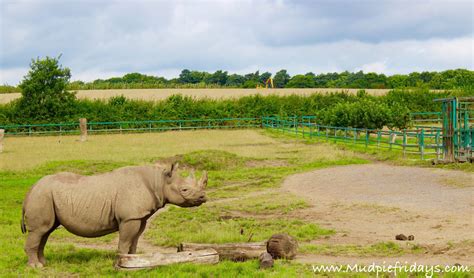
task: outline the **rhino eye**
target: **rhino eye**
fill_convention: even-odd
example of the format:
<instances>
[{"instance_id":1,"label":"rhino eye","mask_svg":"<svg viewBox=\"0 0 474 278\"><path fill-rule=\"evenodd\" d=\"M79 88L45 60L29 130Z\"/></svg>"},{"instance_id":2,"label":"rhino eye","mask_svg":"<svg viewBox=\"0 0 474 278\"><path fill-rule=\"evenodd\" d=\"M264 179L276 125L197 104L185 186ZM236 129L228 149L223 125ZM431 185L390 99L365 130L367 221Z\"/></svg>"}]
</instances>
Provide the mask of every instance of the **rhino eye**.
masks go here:
<instances>
[{"instance_id":1,"label":"rhino eye","mask_svg":"<svg viewBox=\"0 0 474 278\"><path fill-rule=\"evenodd\" d=\"M187 192L189 190L185 188L181 190L184 192Z\"/></svg>"}]
</instances>

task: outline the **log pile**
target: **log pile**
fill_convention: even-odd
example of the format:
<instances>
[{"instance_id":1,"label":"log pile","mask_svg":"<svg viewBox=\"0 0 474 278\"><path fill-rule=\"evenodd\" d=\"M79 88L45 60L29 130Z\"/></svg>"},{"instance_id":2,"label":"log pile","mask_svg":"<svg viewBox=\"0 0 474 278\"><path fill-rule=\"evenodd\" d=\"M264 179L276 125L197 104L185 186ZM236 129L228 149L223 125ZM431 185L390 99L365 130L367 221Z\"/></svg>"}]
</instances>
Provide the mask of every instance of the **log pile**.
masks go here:
<instances>
[{"instance_id":1,"label":"log pile","mask_svg":"<svg viewBox=\"0 0 474 278\"><path fill-rule=\"evenodd\" d=\"M205 249L203 250L182 252L165 254L161 253L143 254L121 254L118 258L116 264L117 267L127 269L141 269L150 268L178 263L184 263L189 262L199 264L215 264L219 262L219 255L215 250L211 249Z\"/></svg>"},{"instance_id":2,"label":"log pile","mask_svg":"<svg viewBox=\"0 0 474 278\"><path fill-rule=\"evenodd\" d=\"M275 259L293 259L297 252L298 245L296 240L287 234L275 234L269 240L264 242L248 243L205 244L189 243L181 243L177 249L178 253L161 254L163 253L143 254L121 254L117 260L116 267L124 269L137 269L150 268L177 263L189 262L203 264L213 264L217 263L221 260L242 261L253 259L258 259L260 263L260 268L267 268L272 267Z\"/></svg>"},{"instance_id":3,"label":"log pile","mask_svg":"<svg viewBox=\"0 0 474 278\"><path fill-rule=\"evenodd\" d=\"M219 255L219 257L222 261L222 259L234 261L245 261L251 259L259 258L260 254L266 251L266 242L262 242L258 243L238 243L216 244L207 244L185 243L181 243L178 247L178 252L189 251L193 251L207 249L212 249L216 250Z\"/></svg>"}]
</instances>

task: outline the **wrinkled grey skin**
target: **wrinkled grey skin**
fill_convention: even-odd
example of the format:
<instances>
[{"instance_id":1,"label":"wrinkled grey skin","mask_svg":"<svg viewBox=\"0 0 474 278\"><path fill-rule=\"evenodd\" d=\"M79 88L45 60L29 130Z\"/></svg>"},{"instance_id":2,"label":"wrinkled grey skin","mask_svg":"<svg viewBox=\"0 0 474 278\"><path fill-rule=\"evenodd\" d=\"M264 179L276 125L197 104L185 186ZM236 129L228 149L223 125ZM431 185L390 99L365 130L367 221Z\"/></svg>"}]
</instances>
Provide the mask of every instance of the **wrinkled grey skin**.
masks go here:
<instances>
[{"instance_id":1,"label":"wrinkled grey skin","mask_svg":"<svg viewBox=\"0 0 474 278\"><path fill-rule=\"evenodd\" d=\"M166 169L148 166L124 167L111 172L93 176L84 176L72 173L60 173L43 177L30 190L27 194L23 205L22 218L22 233L28 232L25 248L25 252L28 256L28 264L33 267L42 267L45 263L43 251L49 235L60 225L64 226L68 231L76 235L86 237L99 237L119 230L119 242L118 251L122 254L132 254L136 253L138 239L145 228L147 219L165 205L169 203L184 207L198 206L207 201L204 190L207 183L207 173L198 181L194 178L194 174L187 178L180 177L177 173L177 163Z\"/></svg>"}]
</instances>

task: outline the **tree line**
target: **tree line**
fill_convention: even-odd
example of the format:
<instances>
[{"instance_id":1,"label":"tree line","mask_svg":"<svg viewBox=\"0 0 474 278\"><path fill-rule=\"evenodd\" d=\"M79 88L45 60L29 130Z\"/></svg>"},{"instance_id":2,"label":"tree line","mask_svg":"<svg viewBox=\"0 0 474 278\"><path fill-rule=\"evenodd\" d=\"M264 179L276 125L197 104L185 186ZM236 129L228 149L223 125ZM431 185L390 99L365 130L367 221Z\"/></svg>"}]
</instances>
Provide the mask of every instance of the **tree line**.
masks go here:
<instances>
[{"instance_id":1,"label":"tree line","mask_svg":"<svg viewBox=\"0 0 474 278\"><path fill-rule=\"evenodd\" d=\"M275 88L346 88L379 89L424 87L432 89L452 89L474 84L474 71L464 69L448 70L440 72L413 72L409 74L397 74L388 76L384 74L357 72L325 73L317 74L311 72L292 76L288 74L287 70L283 69L273 74L269 72L260 73L260 71L243 75L220 70L211 73L203 71L192 71L185 68L177 78L169 79L136 73L130 73L123 76L106 79L99 79L89 82L75 81L70 84L69 89L108 89L131 88L218 88L222 87L239 88L255 88L259 86L265 86L266 81L272 77Z\"/></svg>"},{"instance_id":2,"label":"tree line","mask_svg":"<svg viewBox=\"0 0 474 278\"><path fill-rule=\"evenodd\" d=\"M358 72L324 73L320 74L309 73L290 76L287 71L283 69L273 74L269 72L258 72L243 74L231 74L226 71L218 70L213 73L184 69L177 78L170 79L138 73L130 73L123 76L104 79L99 79L89 82L77 81L69 82L66 89L73 90L106 89L137 89L160 88L255 88L261 86L265 86L265 82L272 76L275 88L345 88L378 89L408 88L421 87L438 90L460 88L474 85L474 71L463 69L448 70L439 72L413 72L409 74L398 74L387 76L383 74ZM20 92L19 87L5 85L0 87L0 93Z\"/></svg>"},{"instance_id":3,"label":"tree line","mask_svg":"<svg viewBox=\"0 0 474 278\"><path fill-rule=\"evenodd\" d=\"M338 92L326 94L316 93L307 96L295 95L284 96L274 95L265 96L255 95L234 99L218 100L206 98L200 99L175 95L160 101L129 100L122 96L114 97L108 100L78 100L73 92L67 89L71 75L70 70L59 65L58 59L48 57L32 61L30 70L20 84L22 97L9 103L0 105L0 125L19 124L76 122L80 118L85 117L94 122L183 119L230 118L272 116L289 116L316 115L319 123L328 125L363 128L380 128L385 127L401 129L409 126L409 112L439 111L441 107L434 99L452 96L461 96L474 95L473 87L445 91L432 91L427 88L409 89L393 89L383 96L372 96L361 90L355 95L344 92Z\"/></svg>"}]
</instances>

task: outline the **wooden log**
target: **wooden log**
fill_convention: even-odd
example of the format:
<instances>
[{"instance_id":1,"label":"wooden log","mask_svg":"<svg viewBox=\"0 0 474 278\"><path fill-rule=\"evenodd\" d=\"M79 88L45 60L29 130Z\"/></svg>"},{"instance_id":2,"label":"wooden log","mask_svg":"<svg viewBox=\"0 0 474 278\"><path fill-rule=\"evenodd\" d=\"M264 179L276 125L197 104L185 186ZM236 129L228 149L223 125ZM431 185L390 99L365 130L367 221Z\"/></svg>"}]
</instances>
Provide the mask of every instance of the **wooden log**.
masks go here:
<instances>
[{"instance_id":1,"label":"wooden log","mask_svg":"<svg viewBox=\"0 0 474 278\"><path fill-rule=\"evenodd\" d=\"M80 125L80 129L81 135L80 140L81 142L85 142L87 139L87 119L85 118L80 118L79 121Z\"/></svg>"},{"instance_id":2,"label":"wooden log","mask_svg":"<svg viewBox=\"0 0 474 278\"><path fill-rule=\"evenodd\" d=\"M151 268L159 266L168 265L178 263L185 263L189 262L197 264L215 264L219 262L219 256L215 249L205 249L204 250L190 251L175 253L170 253L166 254L162 253L142 254L119 254L116 264L117 268L132 269L142 269Z\"/></svg>"},{"instance_id":3,"label":"wooden log","mask_svg":"<svg viewBox=\"0 0 474 278\"><path fill-rule=\"evenodd\" d=\"M271 254L274 259L284 258L285 259L292 259L296 256L298 245L296 240L290 236L286 234L275 234L268 240L267 245L267 252Z\"/></svg>"},{"instance_id":4,"label":"wooden log","mask_svg":"<svg viewBox=\"0 0 474 278\"><path fill-rule=\"evenodd\" d=\"M4 129L0 129L0 153L4 152L3 151L3 144L4 134L5 130Z\"/></svg>"},{"instance_id":5,"label":"wooden log","mask_svg":"<svg viewBox=\"0 0 474 278\"><path fill-rule=\"evenodd\" d=\"M215 244L205 244L185 243L181 243L178 247L178 252L199 250L211 248L217 251L220 259L225 259L233 261L242 261L259 258L260 254L266 251L266 242L258 242L256 243L237 243Z\"/></svg>"},{"instance_id":6,"label":"wooden log","mask_svg":"<svg viewBox=\"0 0 474 278\"><path fill-rule=\"evenodd\" d=\"M265 252L260 254L259 259L260 268L268 268L273 267L274 263L274 261L272 257L268 252Z\"/></svg>"}]
</instances>

